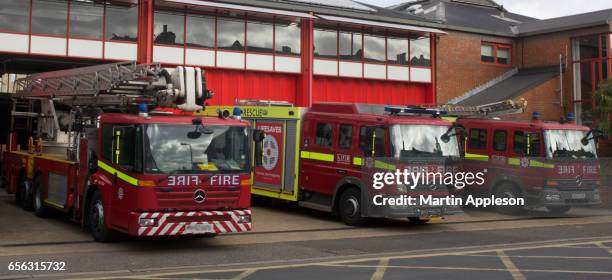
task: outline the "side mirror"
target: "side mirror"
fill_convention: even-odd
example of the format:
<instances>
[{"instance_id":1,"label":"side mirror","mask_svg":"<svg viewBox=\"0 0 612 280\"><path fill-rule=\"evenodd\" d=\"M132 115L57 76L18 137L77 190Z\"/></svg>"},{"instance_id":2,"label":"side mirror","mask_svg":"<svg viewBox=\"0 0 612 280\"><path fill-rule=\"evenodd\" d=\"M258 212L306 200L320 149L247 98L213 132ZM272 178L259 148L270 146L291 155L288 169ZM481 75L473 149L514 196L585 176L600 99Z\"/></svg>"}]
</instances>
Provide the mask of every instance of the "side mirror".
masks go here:
<instances>
[{"instance_id":1,"label":"side mirror","mask_svg":"<svg viewBox=\"0 0 612 280\"><path fill-rule=\"evenodd\" d=\"M263 141L265 137L265 133L261 130L257 129L253 131L253 140L255 143L259 143Z\"/></svg>"},{"instance_id":2,"label":"side mirror","mask_svg":"<svg viewBox=\"0 0 612 280\"><path fill-rule=\"evenodd\" d=\"M591 129L581 140L582 145L584 146L588 145L590 140L594 140L596 141L600 139L606 140L608 139L608 135L606 135L603 131L596 129Z\"/></svg>"},{"instance_id":3,"label":"side mirror","mask_svg":"<svg viewBox=\"0 0 612 280\"><path fill-rule=\"evenodd\" d=\"M465 127L463 125L457 124L453 124L440 138L442 142L447 143L449 142L451 137L454 136L456 136L465 131ZM453 132L453 128L455 131L454 135L450 133Z\"/></svg>"}]
</instances>

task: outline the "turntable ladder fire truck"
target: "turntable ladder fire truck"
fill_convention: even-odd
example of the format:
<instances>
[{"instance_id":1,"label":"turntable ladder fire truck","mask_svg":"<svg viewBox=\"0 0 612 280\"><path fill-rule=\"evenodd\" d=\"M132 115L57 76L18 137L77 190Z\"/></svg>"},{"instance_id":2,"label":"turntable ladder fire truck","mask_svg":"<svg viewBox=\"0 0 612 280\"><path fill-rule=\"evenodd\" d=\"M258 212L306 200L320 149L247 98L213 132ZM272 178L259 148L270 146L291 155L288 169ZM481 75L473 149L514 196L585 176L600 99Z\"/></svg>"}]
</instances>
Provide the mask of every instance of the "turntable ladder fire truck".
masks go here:
<instances>
[{"instance_id":1,"label":"turntable ladder fire truck","mask_svg":"<svg viewBox=\"0 0 612 280\"><path fill-rule=\"evenodd\" d=\"M36 74L18 81L19 90L15 96L16 102L33 104L27 112L13 111L14 122L31 123L31 137L22 137L26 143L19 143L17 132L11 132L7 151L3 155L2 174L9 193L15 193L17 203L27 210L33 210L37 216L44 217L52 210L64 212L91 232L97 241L108 241L118 232L134 236L213 235L251 230L250 189L249 129L247 122L231 118L193 116L212 95L206 88L200 68L181 67L166 70L157 64L144 65L133 62L111 64Z\"/></svg>"},{"instance_id":2,"label":"turntable ladder fire truck","mask_svg":"<svg viewBox=\"0 0 612 280\"><path fill-rule=\"evenodd\" d=\"M212 115L221 111L233 111L241 114L242 119L251 121L252 127L266 132L264 140L255 147L255 157L252 194L293 202L302 206L337 214L348 225L362 225L369 217L380 218L408 218L414 222L423 222L435 217L462 212L456 207L449 206L437 207L377 207L372 204L376 191L372 189L372 171L394 172L398 169L426 168L430 171L458 170L460 161L460 151L453 120L442 118L447 115L464 116L495 116L523 112L525 102L506 101L482 106L462 107L458 106L434 108L335 103L316 103L310 108L295 107L287 102L250 100L237 100L236 107L226 106L210 107L202 113ZM419 195L448 196L447 186L429 186L425 189L409 190L404 186L393 186L383 189L386 196Z\"/></svg>"}]
</instances>

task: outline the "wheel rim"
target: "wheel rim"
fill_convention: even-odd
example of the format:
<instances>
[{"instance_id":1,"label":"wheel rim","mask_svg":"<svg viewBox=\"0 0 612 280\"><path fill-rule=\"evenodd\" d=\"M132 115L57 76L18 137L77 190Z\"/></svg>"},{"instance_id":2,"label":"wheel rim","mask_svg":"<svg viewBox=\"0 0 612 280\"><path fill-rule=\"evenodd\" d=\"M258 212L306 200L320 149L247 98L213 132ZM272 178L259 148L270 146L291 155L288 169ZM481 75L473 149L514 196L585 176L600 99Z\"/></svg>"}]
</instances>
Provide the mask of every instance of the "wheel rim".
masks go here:
<instances>
[{"instance_id":1,"label":"wheel rim","mask_svg":"<svg viewBox=\"0 0 612 280\"><path fill-rule=\"evenodd\" d=\"M352 196L351 196L347 198L344 203L344 213L348 216L352 217L356 215L358 211L359 207L359 203L356 197Z\"/></svg>"},{"instance_id":2,"label":"wheel rim","mask_svg":"<svg viewBox=\"0 0 612 280\"><path fill-rule=\"evenodd\" d=\"M92 226L95 231L99 231L103 228L104 222L104 209L102 204L99 200L93 205L92 209L91 222Z\"/></svg>"}]
</instances>

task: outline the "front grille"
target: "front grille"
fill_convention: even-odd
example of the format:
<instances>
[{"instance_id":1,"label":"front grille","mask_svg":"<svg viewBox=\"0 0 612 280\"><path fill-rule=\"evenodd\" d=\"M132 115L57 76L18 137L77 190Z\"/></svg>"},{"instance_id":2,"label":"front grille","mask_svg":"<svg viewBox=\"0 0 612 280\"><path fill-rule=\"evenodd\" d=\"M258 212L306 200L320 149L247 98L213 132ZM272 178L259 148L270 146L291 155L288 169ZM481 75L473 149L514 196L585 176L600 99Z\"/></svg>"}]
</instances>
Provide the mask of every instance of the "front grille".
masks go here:
<instances>
[{"instance_id":1,"label":"front grille","mask_svg":"<svg viewBox=\"0 0 612 280\"><path fill-rule=\"evenodd\" d=\"M202 203L195 202L194 197L194 193L199 188L191 188L189 189L184 189L174 190L167 192L160 189L156 191L157 197L158 207L163 208L182 209L195 207L205 209L216 208L233 207L237 206L240 194L240 190L234 190L215 188L201 188L206 192L205 201Z\"/></svg>"}]
</instances>

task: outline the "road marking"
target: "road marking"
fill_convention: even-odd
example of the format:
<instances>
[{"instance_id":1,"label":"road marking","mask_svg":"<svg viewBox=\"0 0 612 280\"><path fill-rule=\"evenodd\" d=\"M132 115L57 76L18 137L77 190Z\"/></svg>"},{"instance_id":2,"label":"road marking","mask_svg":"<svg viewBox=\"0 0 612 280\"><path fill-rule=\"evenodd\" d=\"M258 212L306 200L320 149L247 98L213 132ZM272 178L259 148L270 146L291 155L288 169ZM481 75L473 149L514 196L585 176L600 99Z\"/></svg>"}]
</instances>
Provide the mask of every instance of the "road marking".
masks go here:
<instances>
[{"instance_id":1,"label":"road marking","mask_svg":"<svg viewBox=\"0 0 612 280\"><path fill-rule=\"evenodd\" d=\"M600 248L605 250L610 254L612 254L612 248L609 247L604 244L604 242L596 242L595 245Z\"/></svg>"},{"instance_id":2,"label":"road marking","mask_svg":"<svg viewBox=\"0 0 612 280\"><path fill-rule=\"evenodd\" d=\"M588 259L599 260L612 260L612 257L597 257L575 256L531 256L515 255L510 256L513 258L522 258L543 259L585 259L590 260ZM493 257L498 258L498 256L496 255L473 254L472 254L467 254L462 256L471 257L487 257L491 258ZM590 247L591 250L595 247Z\"/></svg>"},{"instance_id":3,"label":"road marking","mask_svg":"<svg viewBox=\"0 0 612 280\"><path fill-rule=\"evenodd\" d=\"M456 267L418 266L387 266L387 268L410 269L438 270L449 270L472 271L492 271L507 272L507 269L499 268L478 268ZM520 271L527 272L556 273L588 274L608 275L612 275L612 271L596 271L574 270L556 270L534 269L523 269ZM358 268L373 268L378 266L372 265L349 265L351 264L341 265L329 264L327 265L320 265L323 266L337 267Z\"/></svg>"},{"instance_id":4,"label":"road marking","mask_svg":"<svg viewBox=\"0 0 612 280\"><path fill-rule=\"evenodd\" d=\"M231 279L234 280L241 280L245 279L249 276L257 271L257 269L250 269L241 273L233 278Z\"/></svg>"},{"instance_id":5,"label":"road marking","mask_svg":"<svg viewBox=\"0 0 612 280\"><path fill-rule=\"evenodd\" d=\"M144 275L141 277L158 277L205 273L244 272L245 266L252 265L263 265L253 269L264 270L295 268L313 266L348 265L351 263L374 261L379 261L383 258L394 259L410 259L443 256L460 256L496 252L502 249L506 251L515 251L531 249L550 248L555 248L567 246L593 244L597 242L604 243L612 242L612 236L601 236L603 237L591 238L562 239L546 241L551 244L537 245L543 242L535 242L496 244L480 246L457 247L441 249L437 249L417 250L384 254L377 254L376 256L359 258L359 255L347 256L343 256L341 260L334 260L338 257L330 257L299 260L293 260L301 263L293 264L265 265L267 262L223 265L180 267L164 268L164 270L183 270L174 272L163 272L154 274ZM576 273L612 274L612 272L590 271L536 270L523 269L522 272L543 272ZM106 277L83 278L86 279L107 279L126 278L121 276L110 276ZM213 269L221 266L230 267L239 265L243 267L220 269ZM415 267L413 268L434 269L445 269L438 267ZM447 269L464 270L477 270L469 268L445 268ZM440 251L445 249L445 251L434 253L427 253L433 251ZM190 271L184 271L184 269L197 269ZM204 269L206 267L214 268L210 270ZM509 271L505 269L499 269L502 271ZM378 268L378 266L368 266ZM313 262L305 263L309 261Z\"/></svg>"},{"instance_id":6,"label":"road marking","mask_svg":"<svg viewBox=\"0 0 612 280\"><path fill-rule=\"evenodd\" d=\"M510 257L502 250L498 250L496 253L506 268L511 274L514 280L526 280L526 278L525 277L512 261Z\"/></svg>"},{"instance_id":7,"label":"road marking","mask_svg":"<svg viewBox=\"0 0 612 280\"><path fill-rule=\"evenodd\" d=\"M389 264L389 258L384 258L380 260L378 265L374 274L372 275L371 280L382 280Z\"/></svg>"}]
</instances>

